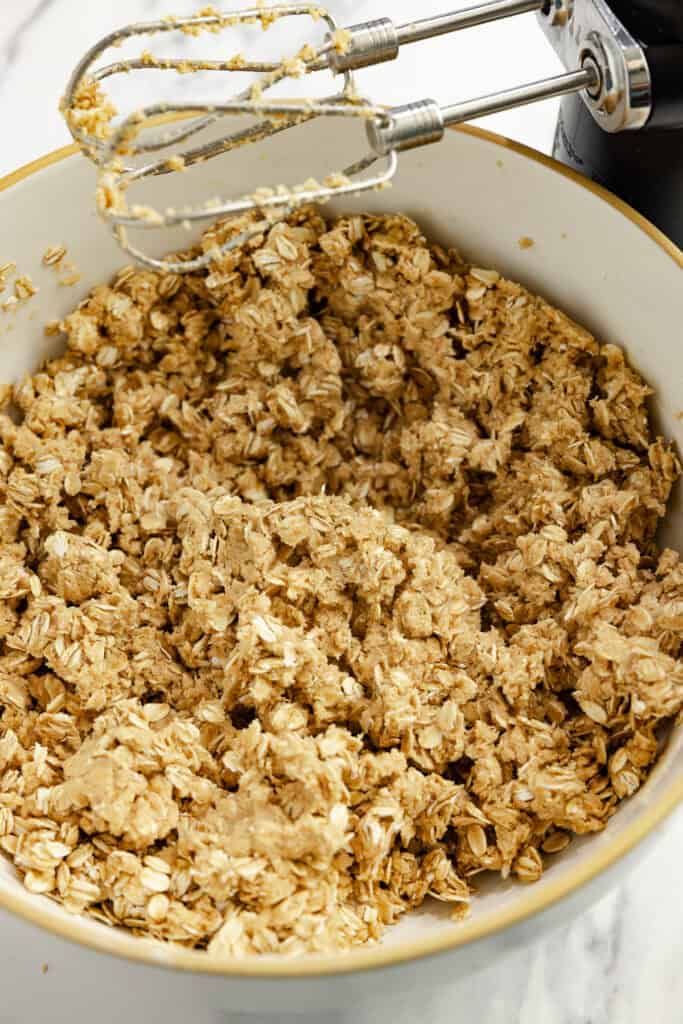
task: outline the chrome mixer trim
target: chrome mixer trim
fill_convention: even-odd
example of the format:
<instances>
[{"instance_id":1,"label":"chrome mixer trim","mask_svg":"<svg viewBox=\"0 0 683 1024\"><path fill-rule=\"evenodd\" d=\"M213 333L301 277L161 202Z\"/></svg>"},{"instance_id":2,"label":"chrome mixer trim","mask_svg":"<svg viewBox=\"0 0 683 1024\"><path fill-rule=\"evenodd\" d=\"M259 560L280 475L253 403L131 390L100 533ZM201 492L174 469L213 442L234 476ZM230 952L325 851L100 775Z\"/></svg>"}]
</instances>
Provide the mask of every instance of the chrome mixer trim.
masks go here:
<instances>
[{"instance_id":1,"label":"chrome mixer trim","mask_svg":"<svg viewBox=\"0 0 683 1024\"><path fill-rule=\"evenodd\" d=\"M589 59L599 68L601 76L599 89L582 92L583 100L596 122L608 133L640 129L647 123L652 111L652 89L650 72L645 51L638 41L633 37L604 0L550 0L537 16L543 30L559 57L567 68L583 67Z\"/></svg>"}]
</instances>

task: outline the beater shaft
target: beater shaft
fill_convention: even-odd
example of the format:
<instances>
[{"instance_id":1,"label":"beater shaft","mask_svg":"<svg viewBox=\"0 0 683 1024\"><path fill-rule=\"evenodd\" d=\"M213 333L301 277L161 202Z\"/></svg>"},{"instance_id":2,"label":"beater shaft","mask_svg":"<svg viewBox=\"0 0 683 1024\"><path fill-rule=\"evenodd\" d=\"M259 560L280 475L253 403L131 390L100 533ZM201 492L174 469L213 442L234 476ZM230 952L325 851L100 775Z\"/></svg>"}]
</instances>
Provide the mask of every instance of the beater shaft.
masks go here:
<instances>
[{"instance_id":1,"label":"beater shaft","mask_svg":"<svg viewBox=\"0 0 683 1024\"><path fill-rule=\"evenodd\" d=\"M342 51L332 49L327 56L327 64L336 72L355 70L393 60L397 57L401 46L423 41L525 13L542 10L547 0L493 0L489 2L396 26L392 20L385 17L348 26L343 30L348 34L347 44Z\"/></svg>"},{"instance_id":2,"label":"beater shaft","mask_svg":"<svg viewBox=\"0 0 683 1024\"><path fill-rule=\"evenodd\" d=\"M462 30L525 13L537 11L543 8L545 0L496 0L496 2L482 4L445 14L410 22L397 27L397 33L400 45L423 41L456 31Z\"/></svg>"},{"instance_id":3,"label":"beater shaft","mask_svg":"<svg viewBox=\"0 0 683 1024\"><path fill-rule=\"evenodd\" d=\"M515 108L539 101L559 97L593 87L599 82L599 73L593 65L587 65L579 70L555 76L472 100L468 100L447 106L442 111L445 126L454 126L470 119L481 117Z\"/></svg>"},{"instance_id":4,"label":"beater shaft","mask_svg":"<svg viewBox=\"0 0 683 1024\"><path fill-rule=\"evenodd\" d=\"M446 127L456 125L472 119L504 111L542 100L561 96L596 87L600 80L599 71L591 62L578 70L440 108L434 100L428 99L392 108L388 112L388 121L382 122L376 119L369 122L367 130L370 143L374 151L382 156L393 151L403 151L440 140Z\"/></svg>"}]
</instances>

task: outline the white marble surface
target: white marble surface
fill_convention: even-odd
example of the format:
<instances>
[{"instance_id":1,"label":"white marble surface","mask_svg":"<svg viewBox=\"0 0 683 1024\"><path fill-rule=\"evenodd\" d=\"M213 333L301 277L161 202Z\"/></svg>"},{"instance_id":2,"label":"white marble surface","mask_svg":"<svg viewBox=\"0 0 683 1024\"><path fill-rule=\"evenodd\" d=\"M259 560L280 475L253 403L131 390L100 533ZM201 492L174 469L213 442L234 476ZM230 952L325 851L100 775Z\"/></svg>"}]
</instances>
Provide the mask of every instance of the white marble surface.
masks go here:
<instances>
[{"instance_id":1,"label":"white marble surface","mask_svg":"<svg viewBox=\"0 0 683 1024\"><path fill-rule=\"evenodd\" d=\"M679 869L683 835L683 815L669 823L659 845L627 882L576 923L529 950L516 955L455 990L447 985L416 1007L402 1002L387 1006L382 1019L398 1024L419 1020L427 1024L650 1024L683 1023L683 931L680 908L683 904L683 875ZM86 47L105 32L128 21L194 10L192 0L117 0L0 0L0 121L4 135L0 153L0 176L69 140L55 107L71 68ZM430 95L448 102L558 71L558 64L529 15L515 21L408 50L395 65L363 74L362 87L373 99L394 102ZM34 996L39 987L54 1005L51 1021L141 1024L150 1019L168 1019L169 1007L142 1005L135 992L107 981L106 959L95 977L74 977L66 948L0 914L0 1023L36 1024ZM486 119L491 128L547 151L552 137L555 105L547 104ZM388 13L400 20L416 13L414 0L330 0L329 7L346 22ZM198 1007L173 1005L177 1018L207 1024ZM420 0L419 17L440 11L448 1ZM158 83L147 78L139 101L151 101ZM375 1015L351 1015L360 1024L380 1019ZM0 224L0 257L4 229ZM46 961L50 971L40 973Z\"/></svg>"}]
</instances>

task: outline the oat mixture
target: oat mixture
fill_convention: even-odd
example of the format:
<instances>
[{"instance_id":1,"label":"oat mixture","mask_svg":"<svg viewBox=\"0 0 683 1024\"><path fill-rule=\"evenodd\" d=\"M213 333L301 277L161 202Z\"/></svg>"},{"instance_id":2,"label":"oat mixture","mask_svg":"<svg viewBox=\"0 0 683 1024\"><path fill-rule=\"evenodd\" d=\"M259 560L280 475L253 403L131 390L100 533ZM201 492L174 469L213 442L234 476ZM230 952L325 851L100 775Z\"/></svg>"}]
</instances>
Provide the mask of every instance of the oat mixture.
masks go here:
<instances>
[{"instance_id":1,"label":"oat mixture","mask_svg":"<svg viewBox=\"0 0 683 1024\"><path fill-rule=\"evenodd\" d=\"M406 217L346 217L329 224L309 208L204 272L182 278L129 269L95 291L63 322L67 351L9 392L21 416L0 416L0 842L31 891L144 934L225 955L341 949L374 939L402 914L432 895L463 916L480 871L532 881L572 836L601 830L622 799L637 791L657 758L661 729L683 704L683 569L676 553L657 550L653 535L680 467L670 446L652 435L645 406L648 389L614 346L601 345L557 310L492 271L467 268L455 252L429 245ZM234 226L209 231L204 248L223 242Z\"/></svg>"}]
</instances>

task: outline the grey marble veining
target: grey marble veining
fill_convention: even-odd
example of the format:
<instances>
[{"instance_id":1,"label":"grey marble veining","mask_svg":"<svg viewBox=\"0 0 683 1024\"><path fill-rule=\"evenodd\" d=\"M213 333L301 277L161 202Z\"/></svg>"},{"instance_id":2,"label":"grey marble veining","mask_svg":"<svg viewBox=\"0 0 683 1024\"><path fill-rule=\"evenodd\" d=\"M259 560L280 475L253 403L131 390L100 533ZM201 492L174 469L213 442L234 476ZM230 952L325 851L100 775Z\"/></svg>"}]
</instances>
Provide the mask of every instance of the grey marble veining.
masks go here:
<instances>
[{"instance_id":1,"label":"grey marble veining","mask_svg":"<svg viewBox=\"0 0 683 1024\"><path fill-rule=\"evenodd\" d=\"M683 873L679 868L683 839L683 814L667 825L662 841L624 884L606 897L586 915L530 948L491 965L487 970L454 989L444 976L443 985L416 1005L389 999L380 1014L350 1014L345 1020L399 1024L646 1024L683 1024L683 925ZM195 10L195 0L117 0L116 4L81 0L0 0L0 117L3 128L0 175L69 140L55 107L71 68L85 48L105 32L128 21ZM393 67L376 69L364 75L362 86L375 98L395 103L430 94L448 101L557 71L557 64L529 16L503 26L494 26L452 41L439 40L421 53L414 47ZM4 913L0 916L0 1021L4 1024L40 1024L32 1014L32 993L41 985L55 1002L54 1022L113 1024L124 1018L131 1024L158 1018L164 1007L140 1005L135 993L109 988L105 971L96 980L73 977L70 957L51 961L49 974L41 975L40 964L51 957L50 941ZM555 107L546 105L488 119L493 128L542 149L550 148ZM389 13L398 20L416 15L415 0L339 0L328 5L345 22ZM192 1024L216 1024L190 1003L172 1007L177 1019L192 1020ZM421 0L420 17L446 8L448 1ZM255 1024L255 1018L236 1016L227 1020ZM294 1019L280 1016L283 1024Z\"/></svg>"},{"instance_id":2,"label":"grey marble veining","mask_svg":"<svg viewBox=\"0 0 683 1024\"><path fill-rule=\"evenodd\" d=\"M11 7L5 12L4 20L7 24L3 24L2 53L4 63L6 67L16 62L20 59L23 40L26 34L30 32L38 20L55 0L34 0L34 2L21 9L15 10L15 18L11 19Z\"/></svg>"}]
</instances>

